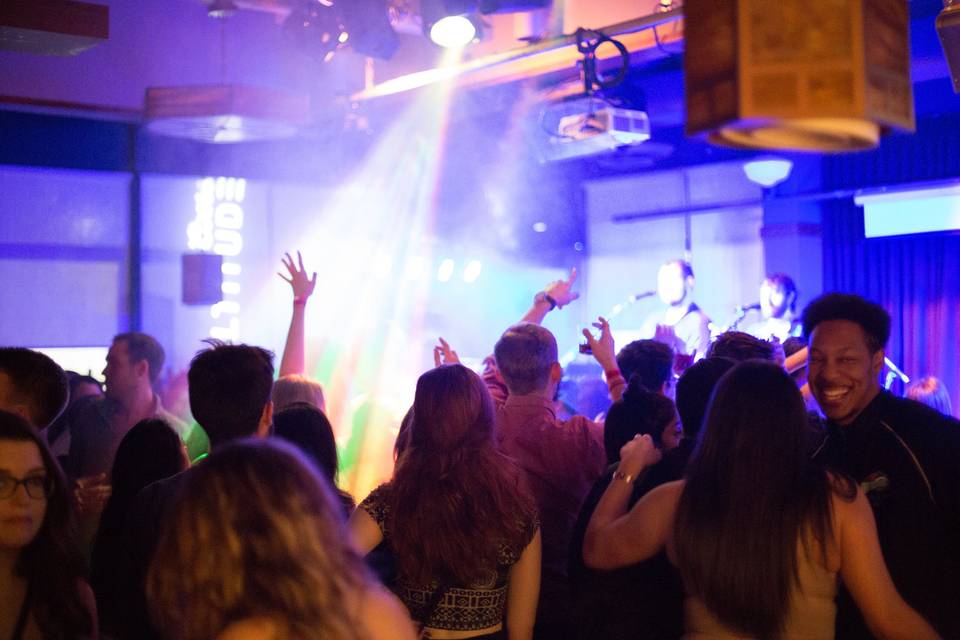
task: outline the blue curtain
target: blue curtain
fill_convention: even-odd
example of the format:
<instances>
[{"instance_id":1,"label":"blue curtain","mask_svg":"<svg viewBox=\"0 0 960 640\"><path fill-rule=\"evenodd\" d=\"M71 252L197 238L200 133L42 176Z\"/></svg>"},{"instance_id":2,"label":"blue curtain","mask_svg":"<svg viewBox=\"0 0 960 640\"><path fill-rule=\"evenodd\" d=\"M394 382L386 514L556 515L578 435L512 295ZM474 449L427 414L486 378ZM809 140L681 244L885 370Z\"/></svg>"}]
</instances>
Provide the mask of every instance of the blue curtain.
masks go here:
<instances>
[{"instance_id":1,"label":"blue curtain","mask_svg":"<svg viewBox=\"0 0 960 640\"><path fill-rule=\"evenodd\" d=\"M863 210L848 199L825 203L823 213L824 290L857 293L882 305L891 314L892 324L887 356L912 378L933 375L943 380L949 390L955 414L960 410L960 267L960 235L932 234L872 239L864 238Z\"/></svg>"}]
</instances>

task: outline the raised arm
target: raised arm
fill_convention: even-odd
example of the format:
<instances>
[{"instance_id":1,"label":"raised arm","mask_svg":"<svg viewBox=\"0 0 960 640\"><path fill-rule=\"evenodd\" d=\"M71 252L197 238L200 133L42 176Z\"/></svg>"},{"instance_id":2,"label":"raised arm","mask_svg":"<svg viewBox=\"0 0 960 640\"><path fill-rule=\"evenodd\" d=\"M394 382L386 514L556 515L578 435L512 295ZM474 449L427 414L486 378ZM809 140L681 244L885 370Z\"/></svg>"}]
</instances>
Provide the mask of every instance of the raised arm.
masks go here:
<instances>
[{"instance_id":1,"label":"raised arm","mask_svg":"<svg viewBox=\"0 0 960 640\"><path fill-rule=\"evenodd\" d=\"M665 545L683 483L669 483L660 486L643 496L630 511L626 511L636 478L645 468L661 458L649 434L634 438L621 449L621 461L619 466L590 519L584 540L583 555L586 566L598 569L611 569L630 565L652 556Z\"/></svg>"},{"instance_id":2,"label":"raised arm","mask_svg":"<svg viewBox=\"0 0 960 640\"><path fill-rule=\"evenodd\" d=\"M577 277L577 268L572 268L569 277L565 280L554 281L547 285L544 290L536 294L531 308L524 315L520 321L541 324L547 314L555 308L562 308L571 302L579 298L579 293L570 291Z\"/></svg>"},{"instance_id":3,"label":"raised arm","mask_svg":"<svg viewBox=\"0 0 960 640\"><path fill-rule=\"evenodd\" d=\"M592 325L600 330L600 337L596 339L588 329L583 329L583 334L595 359L602 368L607 382L611 399L614 403L621 399L627 383L620 371L616 358L615 344L608 321L604 317L599 317L597 322Z\"/></svg>"},{"instance_id":4,"label":"raised arm","mask_svg":"<svg viewBox=\"0 0 960 640\"><path fill-rule=\"evenodd\" d=\"M833 499L841 557L840 572L843 580L861 611L871 632L880 640L935 640L940 636L919 614L904 601L897 591L884 561L879 543L872 509L864 494L858 490L855 500L851 503L838 498Z\"/></svg>"},{"instance_id":5,"label":"raised arm","mask_svg":"<svg viewBox=\"0 0 960 640\"><path fill-rule=\"evenodd\" d=\"M282 262L288 273L289 277L278 271L278 276L290 284L293 295L293 311L279 370L279 377L304 373L305 365L305 310L307 301L313 292L317 281L316 271L308 278L301 254L298 250L296 264L289 253L285 253Z\"/></svg>"}]
</instances>

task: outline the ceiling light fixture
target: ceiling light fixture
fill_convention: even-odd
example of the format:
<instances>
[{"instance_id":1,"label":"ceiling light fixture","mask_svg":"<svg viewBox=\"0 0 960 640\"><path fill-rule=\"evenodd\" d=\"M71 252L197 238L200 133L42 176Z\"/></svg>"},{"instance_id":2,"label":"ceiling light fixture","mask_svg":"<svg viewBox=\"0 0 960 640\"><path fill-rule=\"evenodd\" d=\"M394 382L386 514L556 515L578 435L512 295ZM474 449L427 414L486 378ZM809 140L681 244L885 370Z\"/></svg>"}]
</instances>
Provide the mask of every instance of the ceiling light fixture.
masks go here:
<instances>
[{"instance_id":1,"label":"ceiling light fixture","mask_svg":"<svg viewBox=\"0 0 960 640\"><path fill-rule=\"evenodd\" d=\"M462 48L477 38L478 30L473 20L465 15L456 15L454 16L445 16L430 26L429 37L436 44L445 48Z\"/></svg>"},{"instance_id":2,"label":"ceiling light fixture","mask_svg":"<svg viewBox=\"0 0 960 640\"><path fill-rule=\"evenodd\" d=\"M744 163L743 168L744 172L749 180L765 188L771 188L787 179L792 171L793 164L791 160L780 158L766 158L764 159L752 160Z\"/></svg>"},{"instance_id":3,"label":"ceiling light fixture","mask_svg":"<svg viewBox=\"0 0 960 640\"><path fill-rule=\"evenodd\" d=\"M440 46L450 48L462 47L482 37L481 22L479 16L496 13L513 13L539 9L551 6L553 0L421 0L420 7L422 27L425 35Z\"/></svg>"}]
</instances>

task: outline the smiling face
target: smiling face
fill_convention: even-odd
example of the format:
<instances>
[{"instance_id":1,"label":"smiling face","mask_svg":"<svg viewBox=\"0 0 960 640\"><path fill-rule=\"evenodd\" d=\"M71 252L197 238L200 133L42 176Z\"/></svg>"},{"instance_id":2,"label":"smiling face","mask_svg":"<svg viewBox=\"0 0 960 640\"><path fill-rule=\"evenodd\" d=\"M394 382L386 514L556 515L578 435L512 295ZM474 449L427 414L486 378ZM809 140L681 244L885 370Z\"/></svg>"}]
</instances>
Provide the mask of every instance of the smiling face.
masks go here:
<instances>
[{"instance_id":1,"label":"smiling face","mask_svg":"<svg viewBox=\"0 0 960 640\"><path fill-rule=\"evenodd\" d=\"M884 360L884 350L879 349L871 353L866 334L858 323L846 320L829 320L817 324L810 338L810 353L808 363L808 380L810 388L822 411L829 419L841 425L850 424L880 391L879 376Z\"/></svg>"},{"instance_id":2,"label":"smiling face","mask_svg":"<svg viewBox=\"0 0 960 640\"><path fill-rule=\"evenodd\" d=\"M0 499L0 549L21 550L33 541L40 529L46 512L47 499L43 497L35 498L28 495L26 488L21 484L16 487L12 496ZM0 440L0 479L8 481L12 478L18 480L29 478L41 479L46 477L46 469L39 449L34 442L15 440Z\"/></svg>"}]
</instances>

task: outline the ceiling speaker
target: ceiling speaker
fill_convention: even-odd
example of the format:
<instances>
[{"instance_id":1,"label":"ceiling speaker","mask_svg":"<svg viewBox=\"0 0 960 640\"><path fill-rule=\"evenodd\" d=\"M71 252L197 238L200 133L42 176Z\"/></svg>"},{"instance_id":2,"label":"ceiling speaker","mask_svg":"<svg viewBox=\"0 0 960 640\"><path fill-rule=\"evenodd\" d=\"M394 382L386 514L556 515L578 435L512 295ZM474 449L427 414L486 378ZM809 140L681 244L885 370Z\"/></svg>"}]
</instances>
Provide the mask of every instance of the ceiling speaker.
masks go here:
<instances>
[{"instance_id":1,"label":"ceiling speaker","mask_svg":"<svg viewBox=\"0 0 960 640\"><path fill-rule=\"evenodd\" d=\"M829 152L863 150L877 146L882 133L892 128L910 131L915 130L909 51L909 13L906 0L687 0L684 5L687 135L705 133L710 142L731 147Z\"/></svg>"}]
</instances>

